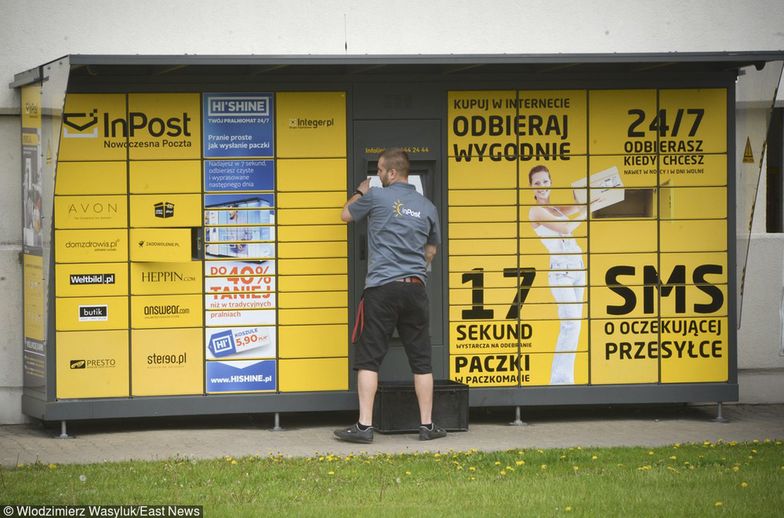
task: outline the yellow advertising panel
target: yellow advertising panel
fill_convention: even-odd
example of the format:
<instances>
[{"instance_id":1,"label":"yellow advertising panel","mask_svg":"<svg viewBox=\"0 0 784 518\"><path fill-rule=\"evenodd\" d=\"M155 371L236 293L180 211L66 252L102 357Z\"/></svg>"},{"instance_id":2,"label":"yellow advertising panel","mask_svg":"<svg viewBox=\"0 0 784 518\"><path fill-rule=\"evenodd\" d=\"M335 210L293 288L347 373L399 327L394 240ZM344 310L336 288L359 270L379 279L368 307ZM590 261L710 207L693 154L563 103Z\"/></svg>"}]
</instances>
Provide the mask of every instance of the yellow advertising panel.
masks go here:
<instances>
[{"instance_id":1,"label":"yellow advertising panel","mask_svg":"<svg viewBox=\"0 0 784 518\"><path fill-rule=\"evenodd\" d=\"M113 331L63 332L57 332L56 365L56 398L61 399L98 398L129 397L128 329Z\"/></svg>"},{"instance_id":2,"label":"yellow advertising panel","mask_svg":"<svg viewBox=\"0 0 784 518\"><path fill-rule=\"evenodd\" d=\"M515 189L517 185L517 165L515 161L493 161L473 159L464 158L458 159L449 157L448 186L450 190L459 189Z\"/></svg>"},{"instance_id":3,"label":"yellow advertising panel","mask_svg":"<svg viewBox=\"0 0 784 518\"><path fill-rule=\"evenodd\" d=\"M526 325L530 326L530 338L521 340L521 346L525 352L535 353L584 351L588 350L588 321L579 318L587 316L587 308L582 304L559 304L558 311L564 317L554 320L526 320Z\"/></svg>"},{"instance_id":4,"label":"yellow advertising panel","mask_svg":"<svg viewBox=\"0 0 784 518\"><path fill-rule=\"evenodd\" d=\"M456 321L452 319L450 323L450 354L516 354L519 349L520 340L529 341L532 331L531 325L514 320ZM492 317L488 312L487 317L492 319ZM497 317L504 317L502 313Z\"/></svg>"},{"instance_id":5,"label":"yellow advertising panel","mask_svg":"<svg viewBox=\"0 0 784 518\"><path fill-rule=\"evenodd\" d=\"M348 390L348 381L349 375L348 358L290 359L280 359L279 364L279 386L281 392L332 391L341 391Z\"/></svg>"},{"instance_id":6,"label":"yellow advertising panel","mask_svg":"<svg viewBox=\"0 0 784 518\"><path fill-rule=\"evenodd\" d=\"M279 309L278 314L280 326L289 325L326 324L348 324L348 308L343 308L321 308L316 311L310 308L304 309Z\"/></svg>"},{"instance_id":7,"label":"yellow advertising panel","mask_svg":"<svg viewBox=\"0 0 784 518\"><path fill-rule=\"evenodd\" d=\"M62 195L124 194L127 192L126 161L106 162L68 162L58 161L55 184L55 194Z\"/></svg>"},{"instance_id":8,"label":"yellow advertising panel","mask_svg":"<svg viewBox=\"0 0 784 518\"><path fill-rule=\"evenodd\" d=\"M202 198L200 194L164 194L144 195L139 194L130 196L130 227L163 227L167 228L182 227L197 227L203 224L202 208Z\"/></svg>"},{"instance_id":9,"label":"yellow advertising panel","mask_svg":"<svg viewBox=\"0 0 784 518\"><path fill-rule=\"evenodd\" d=\"M296 275L282 276L277 279L280 292L286 291L291 292L303 291L307 292L314 291L337 291L346 290L348 286L348 277L346 273L341 275Z\"/></svg>"},{"instance_id":10,"label":"yellow advertising panel","mask_svg":"<svg viewBox=\"0 0 784 518\"><path fill-rule=\"evenodd\" d=\"M727 327L728 321L726 317L718 318L670 319L662 320L661 341L661 383L718 382L728 381L729 347L727 340L729 333Z\"/></svg>"},{"instance_id":11,"label":"yellow advertising panel","mask_svg":"<svg viewBox=\"0 0 784 518\"><path fill-rule=\"evenodd\" d=\"M164 161L129 161L130 192L142 194L149 193L201 193L201 162L197 160L168 160Z\"/></svg>"},{"instance_id":12,"label":"yellow advertising panel","mask_svg":"<svg viewBox=\"0 0 784 518\"><path fill-rule=\"evenodd\" d=\"M327 241L323 242L287 243L279 243L277 255L280 258L306 258L310 257L315 258L342 257L347 257L347 243L344 241Z\"/></svg>"},{"instance_id":13,"label":"yellow advertising panel","mask_svg":"<svg viewBox=\"0 0 784 518\"><path fill-rule=\"evenodd\" d=\"M521 374L521 383L525 386L571 385L583 385L588 383L588 352L582 352L573 353L567 352L558 352L556 353L544 353L523 355L528 358L528 372Z\"/></svg>"},{"instance_id":14,"label":"yellow advertising panel","mask_svg":"<svg viewBox=\"0 0 784 518\"><path fill-rule=\"evenodd\" d=\"M290 226L278 227L277 232L279 242L309 242L332 241L347 240L348 227L344 224L336 224L334 225L322 225Z\"/></svg>"},{"instance_id":15,"label":"yellow advertising panel","mask_svg":"<svg viewBox=\"0 0 784 518\"><path fill-rule=\"evenodd\" d=\"M203 325L203 304L201 295L155 295L151 296L131 296L131 327L138 329L151 329L189 327L198 327Z\"/></svg>"},{"instance_id":16,"label":"yellow advertising panel","mask_svg":"<svg viewBox=\"0 0 784 518\"><path fill-rule=\"evenodd\" d=\"M530 355L521 355L517 351L492 354L450 354L450 379L474 387L509 387L518 386L520 377L530 375Z\"/></svg>"},{"instance_id":17,"label":"yellow advertising panel","mask_svg":"<svg viewBox=\"0 0 784 518\"><path fill-rule=\"evenodd\" d=\"M597 319L591 321L591 384L619 384L658 383L659 333L658 319L629 319L603 320Z\"/></svg>"},{"instance_id":18,"label":"yellow advertising panel","mask_svg":"<svg viewBox=\"0 0 784 518\"><path fill-rule=\"evenodd\" d=\"M278 306L281 308L324 308L329 307L346 308L348 304L348 295L346 291L330 292L317 292L281 292L278 296Z\"/></svg>"},{"instance_id":19,"label":"yellow advertising panel","mask_svg":"<svg viewBox=\"0 0 784 518\"><path fill-rule=\"evenodd\" d=\"M657 186L659 166L661 156L654 152L648 152L635 155L592 155L589 159L588 183L591 190L591 199L595 202L602 194L605 189L618 189L648 187L653 188ZM625 200L617 196L613 199L608 199L606 203L613 202L619 203Z\"/></svg>"},{"instance_id":20,"label":"yellow advertising panel","mask_svg":"<svg viewBox=\"0 0 784 518\"><path fill-rule=\"evenodd\" d=\"M278 191L282 193L287 192L313 191L317 190L322 193L326 191L335 191L340 193L345 204L347 173L347 163L345 158L339 159L302 159L290 160L282 159L276 160L276 178ZM279 206L288 206L283 203L286 198L281 194L279 200Z\"/></svg>"},{"instance_id":21,"label":"yellow advertising panel","mask_svg":"<svg viewBox=\"0 0 784 518\"><path fill-rule=\"evenodd\" d=\"M722 88L700 89L659 89L660 148L662 152L689 154L696 158L704 153L725 153L727 149L727 90Z\"/></svg>"},{"instance_id":22,"label":"yellow advertising panel","mask_svg":"<svg viewBox=\"0 0 784 518\"><path fill-rule=\"evenodd\" d=\"M79 94L71 93L66 95L63 117L62 130L58 157L58 161L99 161L126 160L128 151L128 137L129 127L126 109L126 94Z\"/></svg>"},{"instance_id":23,"label":"yellow advertising panel","mask_svg":"<svg viewBox=\"0 0 784 518\"><path fill-rule=\"evenodd\" d=\"M504 272L504 270L511 268L517 268L518 260L517 256L479 256L475 255L467 256L456 256L450 255L448 258L450 272L469 274L472 272ZM468 280L464 282L479 282L470 280L471 278L467 276ZM452 288L457 285L451 285ZM513 277L517 276L516 272Z\"/></svg>"},{"instance_id":24,"label":"yellow advertising panel","mask_svg":"<svg viewBox=\"0 0 784 518\"><path fill-rule=\"evenodd\" d=\"M192 328L190 329L173 329L133 330L131 334L131 396L139 396L203 394L204 351L202 346L203 328Z\"/></svg>"},{"instance_id":25,"label":"yellow advertising panel","mask_svg":"<svg viewBox=\"0 0 784 518\"><path fill-rule=\"evenodd\" d=\"M22 123L22 127L32 129L41 128L41 84L29 84L21 87L21 98L22 104L21 109ZM31 142L30 145L34 145L38 142ZM26 145L29 143L22 143Z\"/></svg>"},{"instance_id":26,"label":"yellow advertising panel","mask_svg":"<svg viewBox=\"0 0 784 518\"><path fill-rule=\"evenodd\" d=\"M484 303L483 308L498 316L514 314L518 315L524 321L549 319L558 321L559 316L559 312L569 310L569 313L574 315L574 318L580 318L584 313L585 304L574 304L570 306L566 305L551 303L531 303L527 298L522 305L518 302L521 297L514 298L514 301L511 296L508 304L496 304ZM466 312L475 309L475 305L451 305L449 312L449 316L452 321L458 321L462 319ZM565 292L568 290L564 289L558 291ZM534 290L529 290L529 293Z\"/></svg>"},{"instance_id":27,"label":"yellow advertising panel","mask_svg":"<svg viewBox=\"0 0 784 518\"><path fill-rule=\"evenodd\" d=\"M345 325L304 325L302 326L281 326L278 330L279 343L278 348L280 358L302 358L315 357L319 358L332 357L348 357L349 328Z\"/></svg>"},{"instance_id":28,"label":"yellow advertising panel","mask_svg":"<svg viewBox=\"0 0 784 518\"><path fill-rule=\"evenodd\" d=\"M666 252L722 251L727 249L727 220L673 220L660 222L660 251Z\"/></svg>"},{"instance_id":29,"label":"yellow advertising panel","mask_svg":"<svg viewBox=\"0 0 784 518\"><path fill-rule=\"evenodd\" d=\"M277 155L282 158L313 158L346 157L346 92L278 92L276 96L276 121Z\"/></svg>"},{"instance_id":30,"label":"yellow advertising panel","mask_svg":"<svg viewBox=\"0 0 784 518\"><path fill-rule=\"evenodd\" d=\"M595 220L590 222L590 247L592 253L627 253L654 252L658 249L657 236L657 222L653 220L625 220L621 221L607 220Z\"/></svg>"},{"instance_id":31,"label":"yellow advertising panel","mask_svg":"<svg viewBox=\"0 0 784 518\"><path fill-rule=\"evenodd\" d=\"M594 286L617 285L641 285L645 283L644 272L646 268L656 268L659 254L651 253L627 254L615 254L611 253L603 254L591 254L590 275L590 284Z\"/></svg>"},{"instance_id":32,"label":"yellow advertising panel","mask_svg":"<svg viewBox=\"0 0 784 518\"><path fill-rule=\"evenodd\" d=\"M130 255L131 261L146 262L173 262L178 263L190 261L192 256L192 238L191 229L177 229L169 228L161 229L137 228L130 230Z\"/></svg>"},{"instance_id":33,"label":"yellow advertising panel","mask_svg":"<svg viewBox=\"0 0 784 518\"><path fill-rule=\"evenodd\" d=\"M695 252L691 253L659 253L661 272L676 272L679 268L683 269L684 282L688 284L727 284L727 261L728 257L726 252Z\"/></svg>"},{"instance_id":34,"label":"yellow advertising panel","mask_svg":"<svg viewBox=\"0 0 784 518\"><path fill-rule=\"evenodd\" d=\"M192 261L179 263L172 262L160 263L131 263L131 294L138 295L173 294L202 293L202 261Z\"/></svg>"},{"instance_id":35,"label":"yellow advertising panel","mask_svg":"<svg viewBox=\"0 0 784 518\"><path fill-rule=\"evenodd\" d=\"M448 211L448 223L473 222L481 223L496 222L516 221L517 217L517 208L514 206L473 206L469 207L450 207Z\"/></svg>"},{"instance_id":36,"label":"yellow advertising panel","mask_svg":"<svg viewBox=\"0 0 784 518\"><path fill-rule=\"evenodd\" d=\"M56 296L61 297L119 296L128 294L128 264L122 263L55 264L55 278Z\"/></svg>"},{"instance_id":37,"label":"yellow advertising panel","mask_svg":"<svg viewBox=\"0 0 784 518\"><path fill-rule=\"evenodd\" d=\"M24 286L23 290L24 302L24 337L36 340L43 341L45 337L44 324L44 297L43 260L42 256L26 254L23 254L23 278Z\"/></svg>"},{"instance_id":38,"label":"yellow advertising panel","mask_svg":"<svg viewBox=\"0 0 784 518\"><path fill-rule=\"evenodd\" d=\"M513 222L499 222L497 223L453 223L449 225L450 231L450 238L459 239L487 238L500 239L498 238L513 239L517 238L517 225Z\"/></svg>"},{"instance_id":39,"label":"yellow advertising panel","mask_svg":"<svg viewBox=\"0 0 784 518\"><path fill-rule=\"evenodd\" d=\"M87 297L83 298L56 298L56 330L61 331L76 331L122 329L128 329L128 297Z\"/></svg>"},{"instance_id":40,"label":"yellow advertising panel","mask_svg":"<svg viewBox=\"0 0 784 518\"><path fill-rule=\"evenodd\" d=\"M517 132L520 138L520 149L521 161L530 157L536 160L548 162L567 159L568 156L586 154L587 130L587 94L585 90L548 90L532 91L524 90L519 92L517 103L519 112L516 120Z\"/></svg>"},{"instance_id":41,"label":"yellow advertising panel","mask_svg":"<svg viewBox=\"0 0 784 518\"><path fill-rule=\"evenodd\" d=\"M127 229L100 230L55 230L55 261L59 263L107 262L128 261L128 233Z\"/></svg>"},{"instance_id":42,"label":"yellow advertising panel","mask_svg":"<svg viewBox=\"0 0 784 518\"><path fill-rule=\"evenodd\" d=\"M127 211L127 197L123 195L116 195L112 196L55 196L54 205L55 228L73 229L90 228L123 228L127 227L128 216Z\"/></svg>"},{"instance_id":43,"label":"yellow advertising panel","mask_svg":"<svg viewBox=\"0 0 784 518\"><path fill-rule=\"evenodd\" d=\"M291 209L280 207L277 212L278 224L282 226L289 225L315 225L332 223L340 219L342 209L337 207L331 208L301 209Z\"/></svg>"},{"instance_id":44,"label":"yellow advertising panel","mask_svg":"<svg viewBox=\"0 0 784 518\"><path fill-rule=\"evenodd\" d=\"M305 275L328 274L345 274L348 270L347 258L328 258L326 259L282 259L278 260L278 271L280 275Z\"/></svg>"},{"instance_id":45,"label":"yellow advertising panel","mask_svg":"<svg viewBox=\"0 0 784 518\"><path fill-rule=\"evenodd\" d=\"M659 192L661 219L723 219L727 217L727 187L694 187L684 188L661 188Z\"/></svg>"},{"instance_id":46,"label":"yellow advertising panel","mask_svg":"<svg viewBox=\"0 0 784 518\"><path fill-rule=\"evenodd\" d=\"M632 279L631 275L620 275L613 279L613 285L603 286L591 286L589 294L591 318L611 318L615 317L636 318L652 317L658 315L658 293L656 287L652 285L641 286L638 282L631 285L620 284L627 279Z\"/></svg>"},{"instance_id":47,"label":"yellow advertising panel","mask_svg":"<svg viewBox=\"0 0 784 518\"><path fill-rule=\"evenodd\" d=\"M517 197L515 191L509 189L463 190L453 189L449 191L449 207L492 206L515 206L517 203Z\"/></svg>"},{"instance_id":48,"label":"yellow advertising panel","mask_svg":"<svg viewBox=\"0 0 784 518\"><path fill-rule=\"evenodd\" d=\"M478 250L484 251L487 255L515 255L517 252L517 241L512 239L450 239L449 246L449 252L450 256L468 255L475 255Z\"/></svg>"},{"instance_id":49,"label":"yellow advertising panel","mask_svg":"<svg viewBox=\"0 0 784 518\"><path fill-rule=\"evenodd\" d=\"M661 317L698 317L727 315L727 284L702 284L700 285L682 285L668 286L666 297L663 288L661 299Z\"/></svg>"},{"instance_id":50,"label":"yellow advertising panel","mask_svg":"<svg viewBox=\"0 0 784 518\"><path fill-rule=\"evenodd\" d=\"M468 163L507 160L513 164L517 160L518 150L517 146L520 121L517 117L517 93L513 91L450 91L448 95L448 155L459 161Z\"/></svg>"},{"instance_id":51,"label":"yellow advertising panel","mask_svg":"<svg viewBox=\"0 0 784 518\"><path fill-rule=\"evenodd\" d=\"M278 195L278 204L280 207L293 208L342 208L346 201L346 195L344 190L334 192L295 192L289 193L285 192Z\"/></svg>"},{"instance_id":52,"label":"yellow advertising panel","mask_svg":"<svg viewBox=\"0 0 784 518\"><path fill-rule=\"evenodd\" d=\"M727 185L727 155L700 155L696 158L692 158L688 155L674 155L662 154L660 158L660 164L659 181L662 187L709 186L722 186Z\"/></svg>"},{"instance_id":53,"label":"yellow advertising panel","mask_svg":"<svg viewBox=\"0 0 784 518\"><path fill-rule=\"evenodd\" d=\"M608 155L628 155L634 160L640 157L656 153L657 129L657 90L638 90L629 89L625 90L589 90L589 107L591 115L589 122L589 153L593 155L601 154Z\"/></svg>"},{"instance_id":54,"label":"yellow advertising panel","mask_svg":"<svg viewBox=\"0 0 784 518\"><path fill-rule=\"evenodd\" d=\"M201 157L201 110L200 95L196 93L138 93L128 95L128 112L129 158L133 160L196 159Z\"/></svg>"},{"instance_id":55,"label":"yellow advertising panel","mask_svg":"<svg viewBox=\"0 0 784 518\"><path fill-rule=\"evenodd\" d=\"M540 161L521 164L519 174L519 203L523 205L537 206L544 206L557 217L565 216L576 217L576 208L586 205L586 181L588 169L587 160L585 156L575 156L564 162L551 163ZM524 219L529 220L540 220L541 218L529 217L526 208Z\"/></svg>"}]
</instances>

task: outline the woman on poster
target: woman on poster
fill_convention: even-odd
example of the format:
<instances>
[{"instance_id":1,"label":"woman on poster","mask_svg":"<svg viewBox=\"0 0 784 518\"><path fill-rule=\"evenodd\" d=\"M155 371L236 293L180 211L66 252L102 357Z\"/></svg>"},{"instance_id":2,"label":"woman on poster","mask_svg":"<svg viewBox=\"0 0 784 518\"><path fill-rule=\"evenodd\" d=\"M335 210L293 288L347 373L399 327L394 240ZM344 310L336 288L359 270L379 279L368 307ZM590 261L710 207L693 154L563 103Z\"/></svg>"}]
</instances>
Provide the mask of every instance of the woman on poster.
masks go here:
<instances>
[{"instance_id":1,"label":"woman on poster","mask_svg":"<svg viewBox=\"0 0 784 518\"><path fill-rule=\"evenodd\" d=\"M537 205L530 207L529 216L532 227L550 254L550 271L548 275L548 282L558 306L560 326L550 378L550 385L574 384L574 362L580 334L586 273L582 257L582 251L572 233L586 219L587 209L585 205L551 205L550 199L552 180L549 169L543 165L537 165L529 171L529 186L534 189L534 195Z\"/></svg>"}]
</instances>

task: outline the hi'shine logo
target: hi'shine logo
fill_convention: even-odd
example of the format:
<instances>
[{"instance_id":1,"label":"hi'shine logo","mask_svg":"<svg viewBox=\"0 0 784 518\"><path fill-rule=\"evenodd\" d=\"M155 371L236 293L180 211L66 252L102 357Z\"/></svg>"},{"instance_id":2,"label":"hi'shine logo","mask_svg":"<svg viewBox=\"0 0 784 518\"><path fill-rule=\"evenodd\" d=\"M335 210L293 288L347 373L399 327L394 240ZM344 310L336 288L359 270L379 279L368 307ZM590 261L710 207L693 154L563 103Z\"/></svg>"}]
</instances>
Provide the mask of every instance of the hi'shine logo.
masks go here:
<instances>
[{"instance_id":1,"label":"hi'shine logo","mask_svg":"<svg viewBox=\"0 0 784 518\"><path fill-rule=\"evenodd\" d=\"M116 366L116 360L112 358L106 358L102 359L87 359L69 360L69 365L70 369L104 368L112 368Z\"/></svg>"},{"instance_id":2,"label":"hi'shine logo","mask_svg":"<svg viewBox=\"0 0 784 518\"><path fill-rule=\"evenodd\" d=\"M393 210L395 217L400 217L398 216L406 215L420 219L421 219L421 211L413 211L410 209L405 208L400 200L397 200L393 205Z\"/></svg>"},{"instance_id":3,"label":"hi'shine logo","mask_svg":"<svg viewBox=\"0 0 784 518\"><path fill-rule=\"evenodd\" d=\"M75 112L63 114L63 137L68 138L99 138L99 120L103 121L103 138L124 138L136 136L136 132L143 131L154 137L169 136L167 137L191 136L190 125L192 118L184 111L180 117L170 117L166 119L159 117L150 117L142 112L130 112L127 117L112 118L110 114L106 112L99 116L98 108L94 108L91 112Z\"/></svg>"},{"instance_id":4,"label":"hi'shine logo","mask_svg":"<svg viewBox=\"0 0 784 518\"><path fill-rule=\"evenodd\" d=\"M260 96L256 97L246 96L241 97L227 96L211 96L208 102L208 117L270 117L271 96Z\"/></svg>"},{"instance_id":5,"label":"hi'shine logo","mask_svg":"<svg viewBox=\"0 0 784 518\"><path fill-rule=\"evenodd\" d=\"M108 305L96 305L92 306L84 305L79 305L78 319L82 322L89 321L108 321Z\"/></svg>"},{"instance_id":6,"label":"hi'shine logo","mask_svg":"<svg viewBox=\"0 0 784 518\"><path fill-rule=\"evenodd\" d=\"M296 118L289 118L288 128L293 129L311 129L326 128L334 126L334 118L326 119L297 118Z\"/></svg>"},{"instance_id":7,"label":"hi'shine logo","mask_svg":"<svg viewBox=\"0 0 784 518\"><path fill-rule=\"evenodd\" d=\"M174 203L168 202L159 202L154 205L154 214L156 218L169 218L174 216L174 210L175 206Z\"/></svg>"}]
</instances>

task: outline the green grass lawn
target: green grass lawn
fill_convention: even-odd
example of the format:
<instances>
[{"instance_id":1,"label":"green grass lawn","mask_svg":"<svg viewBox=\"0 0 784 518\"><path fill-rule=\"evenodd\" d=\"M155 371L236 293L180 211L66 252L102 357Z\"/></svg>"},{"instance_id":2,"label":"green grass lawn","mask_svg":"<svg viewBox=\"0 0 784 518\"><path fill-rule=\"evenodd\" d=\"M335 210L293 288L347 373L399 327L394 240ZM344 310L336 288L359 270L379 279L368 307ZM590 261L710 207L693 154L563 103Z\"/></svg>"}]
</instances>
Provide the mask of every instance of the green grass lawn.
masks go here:
<instances>
[{"instance_id":1,"label":"green grass lawn","mask_svg":"<svg viewBox=\"0 0 784 518\"><path fill-rule=\"evenodd\" d=\"M675 445L658 448L582 448L488 452L469 451L420 454L336 456L329 454L306 458L262 457L228 458L206 461L175 459L153 462L130 462L83 465L28 465L0 471L0 504L165 504L204 505L205 516L372 516L631 516L781 516L784 512L784 442L767 440L748 443L712 443Z\"/></svg>"}]
</instances>

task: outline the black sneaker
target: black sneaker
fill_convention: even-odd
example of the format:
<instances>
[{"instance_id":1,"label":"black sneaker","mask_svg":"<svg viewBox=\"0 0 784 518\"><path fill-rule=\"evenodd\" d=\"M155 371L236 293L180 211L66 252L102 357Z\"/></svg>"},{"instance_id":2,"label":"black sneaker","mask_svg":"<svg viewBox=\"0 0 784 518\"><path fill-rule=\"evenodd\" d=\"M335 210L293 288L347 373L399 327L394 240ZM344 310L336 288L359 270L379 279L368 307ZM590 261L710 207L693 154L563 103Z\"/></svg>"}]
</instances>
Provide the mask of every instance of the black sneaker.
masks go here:
<instances>
[{"instance_id":1,"label":"black sneaker","mask_svg":"<svg viewBox=\"0 0 784 518\"><path fill-rule=\"evenodd\" d=\"M373 443L373 428L369 427L365 430L360 430L357 424L355 424L346 429L335 430L334 434L337 439L348 442L357 443Z\"/></svg>"},{"instance_id":2,"label":"black sneaker","mask_svg":"<svg viewBox=\"0 0 784 518\"><path fill-rule=\"evenodd\" d=\"M419 440L422 441L431 440L446 437L447 433L446 430L438 426L433 423L431 428L423 426L419 426Z\"/></svg>"}]
</instances>

